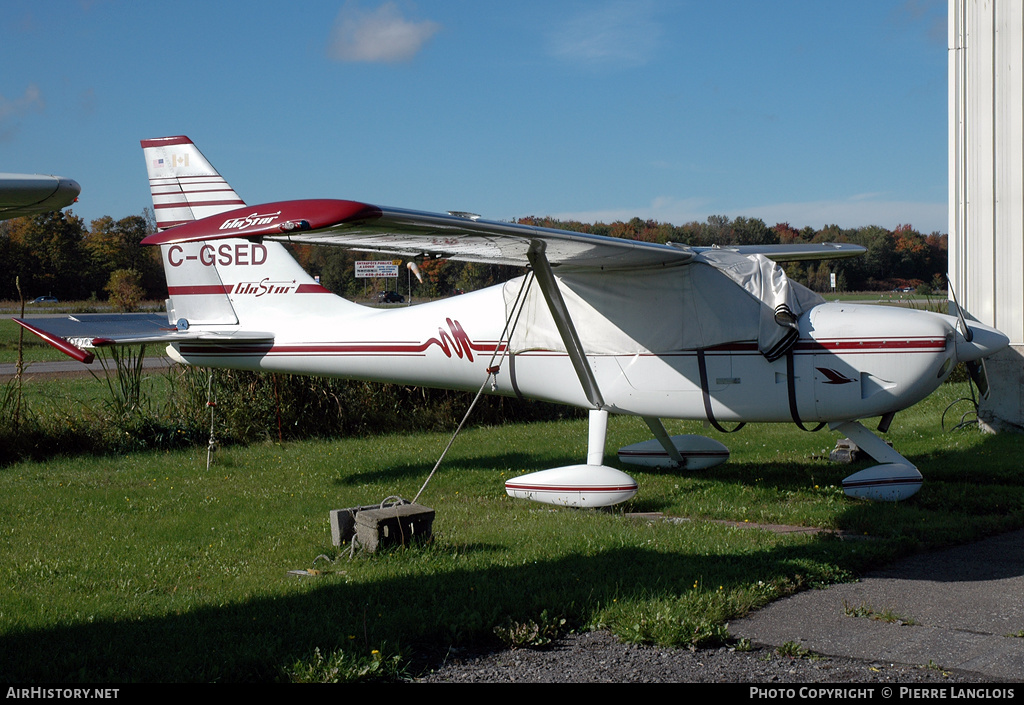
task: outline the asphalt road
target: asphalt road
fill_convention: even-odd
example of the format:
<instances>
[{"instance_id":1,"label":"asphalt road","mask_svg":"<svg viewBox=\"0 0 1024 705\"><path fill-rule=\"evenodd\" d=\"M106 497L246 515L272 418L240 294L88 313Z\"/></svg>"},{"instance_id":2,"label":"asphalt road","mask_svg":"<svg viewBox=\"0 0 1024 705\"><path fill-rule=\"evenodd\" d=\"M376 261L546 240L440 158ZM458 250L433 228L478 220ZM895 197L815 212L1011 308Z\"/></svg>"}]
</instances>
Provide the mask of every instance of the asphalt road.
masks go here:
<instances>
[{"instance_id":1,"label":"asphalt road","mask_svg":"<svg viewBox=\"0 0 1024 705\"><path fill-rule=\"evenodd\" d=\"M825 691L825 698L998 698L1012 701L1020 697L1024 669L1024 531L1017 531L969 545L914 556L863 577L859 582L805 592L776 602L728 626L732 637L751 641L749 650L723 648L699 650L622 643L607 631L569 634L547 650L521 649L462 653L452 650L417 680L429 683L710 683L761 684L777 693L788 693L784 683L826 683L845 687ZM878 690L849 687L852 683L889 685ZM807 657L792 657L794 644L805 650Z\"/></svg>"},{"instance_id":2,"label":"asphalt road","mask_svg":"<svg viewBox=\"0 0 1024 705\"><path fill-rule=\"evenodd\" d=\"M97 361L88 365L72 360L67 361L43 362L34 362L29 364L24 371L25 377L42 377L88 375L90 372L103 375L104 369ZM169 358L147 356L143 361L143 367L148 370L165 369L173 364ZM14 377L17 371L15 364L0 364L0 380L5 380Z\"/></svg>"},{"instance_id":3,"label":"asphalt road","mask_svg":"<svg viewBox=\"0 0 1024 705\"><path fill-rule=\"evenodd\" d=\"M976 672L996 680L1024 683L1024 531L1016 531L960 547L915 556L868 575L858 582L805 592L775 602L741 620L729 624L732 637L749 639L752 643L777 647L792 642L821 655L922 665ZM897 616L899 621L883 620Z\"/></svg>"}]
</instances>

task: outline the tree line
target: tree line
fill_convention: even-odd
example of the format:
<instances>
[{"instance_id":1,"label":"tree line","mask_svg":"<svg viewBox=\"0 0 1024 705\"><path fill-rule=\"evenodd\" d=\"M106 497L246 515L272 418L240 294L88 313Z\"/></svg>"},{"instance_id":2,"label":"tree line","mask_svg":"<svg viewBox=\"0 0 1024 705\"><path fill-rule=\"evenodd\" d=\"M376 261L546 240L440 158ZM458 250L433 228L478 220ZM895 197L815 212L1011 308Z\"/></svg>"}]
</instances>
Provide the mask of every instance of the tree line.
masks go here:
<instances>
[{"instance_id":1,"label":"tree line","mask_svg":"<svg viewBox=\"0 0 1024 705\"><path fill-rule=\"evenodd\" d=\"M158 249L140 245L141 240L156 229L153 219L148 210L141 215L129 216L116 221L108 215L97 219L88 226L70 211L58 211L0 222L0 260L2 272L0 279L0 300L15 300L19 299L18 284L25 299L30 300L38 296L53 296L61 300L81 300L114 301L120 308L131 310L143 299L165 299L166 283Z\"/></svg>"},{"instance_id":2,"label":"tree line","mask_svg":"<svg viewBox=\"0 0 1024 705\"><path fill-rule=\"evenodd\" d=\"M845 259L787 263L785 270L790 278L818 292L831 291L831 273L836 273L838 291L887 291L907 287L929 290L944 290L948 258L948 235L935 232L925 235L908 225L900 225L894 230L873 226L845 229L831 224L819 230L808 227L798 230L783 222L769 228L761 219L741 217L711 216L704 223L692 222L680 226L637 218L611 223L585 223L533 217L520 218L517 223L656 243L679 243L694 246L707 246L848 243L857 244L867 248L864 256ZM423 284L403 274L397 284L399 291L406 294L411 282L413 295L431 298L476 289L503 282L523 271L518 267L455 262L439 259L419 263ZM335 248L310 246L298 249L297 256L308 272L320 276L321 285L347 298L357 298L363 295L366 282L354 277L354 262L369 255ZM395 287L394 281L374 285Z\"/></svg>"},{"instance_id":3,"label":"tree line","mask_svg":"<svg viewBox=\"0 0 1024 705\"><path fill-rule=\"evenodd\" d=\"M110 300L119 308L129 310L142 299L161 300L166 297L166 285L158 248L140 246L141 240L156 229L150 211L116 220L106 215L88 224L68 210L0 222L0 300L17 300L16 278L26 299L48 294L63 300ZM808 227L798 230L783 222L769 228L761 219L715 215L702 222L691 222L680 226L637 218L609 223L585 223L533 217L521 218L518 223L658 243L672 242L695 246L798 244L834 242L860 244L868 250L862 258L788 263L785 270L792 279L822 292L831 290L831 274L835 272L839 291L888 291L909 286L943 289L947 263L947 236L936 232L925 235L905 224L891 230L877 226L844 229L832 224L818 230ZM349 299L374 298L382 289L397 289L406 295L411 284L413 297L435 298L500 283L522 272L521 268L435 259L418 262L422 282L403 269L398 281L356 279L353 262L381 256L324 246L302 245L291 248L301 265L328 289Z\"/></svg>"},{"instance_id":4,"label":"tree line","mask_svg":"<svg viewBox=\"0 0 1024 705\"><path fill-rule=\"evenodd\" d=\"M786 271L790 278L821 292L830 290L830 273L837 273L837 289L851 291L887 291L896 288L925 286L944 289L948 258L948 235L935 232L925 235L908 225L900 225L894 230L873 226L844 229L836 225L828 225L818 231L808 226L798 230L783 222L769 228L761 219L712 215L704 222L692 222L679 226L636 218L626 222L587 224L543 218L526 218L518 221L535 225L657 243L672 242L701 247L707 246L848 243L864 246L868 252L862 257L814 262L796 262L787 264Z\"/></svg>"}]
</instances>

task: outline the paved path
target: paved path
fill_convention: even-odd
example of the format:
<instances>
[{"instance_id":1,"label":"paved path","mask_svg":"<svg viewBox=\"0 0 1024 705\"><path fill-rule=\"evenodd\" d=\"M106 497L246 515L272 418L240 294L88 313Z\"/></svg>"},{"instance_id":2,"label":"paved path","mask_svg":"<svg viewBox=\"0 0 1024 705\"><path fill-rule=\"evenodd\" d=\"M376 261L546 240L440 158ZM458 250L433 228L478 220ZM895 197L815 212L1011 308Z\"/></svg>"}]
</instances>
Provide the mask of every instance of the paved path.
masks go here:
<instances>
[{"instance_id":1,"label":"paved path","mask_svg":"<svg viewBox=\"0 0 1024 705\"><path fill-rule=\"evenodd\" d=\"M26 367L24 374L26 378L50 376L64 376L87 375L91 372L98 374L103 374L104 370L98 361L88 365L70 359L66 361L42 362L33 362ZM165 369L174 363L167 357L147 356L143 361L144 368L150 370ZM0 364L0 381L10 379L16 375L16 364Z\"/></svg>"},{"instance_id":2,"label":"paved path","mask_svg":"<svg viewBox=\"0 0 1024 705\"><path fill-rule=\"evenodd\" d=\"M1024 682L1024 531L1017 531L969 545L915 556L868 575L859 582L804 592L774 603L730 625L731 636L777 647L792 641L818 654L974 671L996 680ZM899 616L908 623L890 623L878 618L886 613ZM874 612L874 616L848 616L849 611Z\"/></svg>"}]
</instances>

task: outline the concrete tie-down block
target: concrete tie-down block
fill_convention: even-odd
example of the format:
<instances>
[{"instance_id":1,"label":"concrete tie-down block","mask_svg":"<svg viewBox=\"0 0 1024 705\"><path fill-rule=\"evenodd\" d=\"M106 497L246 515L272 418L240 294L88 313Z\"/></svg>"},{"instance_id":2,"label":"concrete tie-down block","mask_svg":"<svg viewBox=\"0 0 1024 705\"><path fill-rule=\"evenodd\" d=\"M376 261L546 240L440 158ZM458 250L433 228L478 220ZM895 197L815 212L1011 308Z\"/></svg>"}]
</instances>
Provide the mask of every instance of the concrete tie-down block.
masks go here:
<instances>
[{"instance_id":1,"label":"concrete tie-down block","mask_svg":"<svg viewBox=\"0 0 1024 705\"><path fill-rule=\"evenodd\" d=\"M370 552L396 545L408 545L414 541L421 542L430 538L432 531L432 524L435 514L433 509L417 504L405 503L382 506L372 505L331 511L332 543L337 546L348 545L354 536L360 547Z\"/></svg>"}]
</instances>

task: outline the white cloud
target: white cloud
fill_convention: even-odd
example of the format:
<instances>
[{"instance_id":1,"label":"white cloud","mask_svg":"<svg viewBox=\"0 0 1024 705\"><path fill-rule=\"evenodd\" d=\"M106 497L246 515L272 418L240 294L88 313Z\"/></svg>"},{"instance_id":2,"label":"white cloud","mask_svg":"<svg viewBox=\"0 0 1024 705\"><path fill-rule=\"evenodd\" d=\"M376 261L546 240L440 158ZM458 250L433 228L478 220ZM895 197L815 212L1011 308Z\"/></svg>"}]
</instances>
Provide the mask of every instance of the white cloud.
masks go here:
<instances>
[{"instance_id":1,"label":"white cloud","mask_svg":"<svg viewBox=\"0 0 1024 705\"><path fill-rule=\"evenodd\" d=\"M374 62L393 63L407 60L416 55L425 44L440 28L440 24L427 20L416 22L405 19L394 2L386 2L375 10L362 10L354 1L345 3L337 18L332 30L327 52L330 58L348 62Z\"/></svg>"},{"instance_id":2,"label":"white cloud","mask_svg":"<svg viewBox=\"0 0 1024 705\"><path fill-rule=\"evenodd\" d=\"M45 107L45 102L42 97L40 90L36 84L30 84L21 97L11 100L0 94L0 119L23 114L31 110L42 111Z\"/></svg>"},{"instance_id":3,"label":"white cloud","mask_svg":"<svg viewBox=\"0 0 1024 705\"><path fill-rule=\"evenodd\" d=\"M41 92L36 84L29 84L24 93L21 97L10 99L0 93L0 142L10 141L18 131L17 118L31 111L42 112L45 108L45 101L42 96Z\"/></svg>"},{"instance_id":4,"label":"white cloud","mask_svg":"<svg viewBox=\"0 0 1024 705\"><path fill-rule=\"evenodd\" d=\"M612 65L639 66L645 64L652 58L661 34L661 25L654 20L654 7L651 3L620 0L613 0L592 8L575 16L560 27L551 31L548 37L549 52L555 57L577 63L592 65Z\"/></svg>"}]
</instances>

